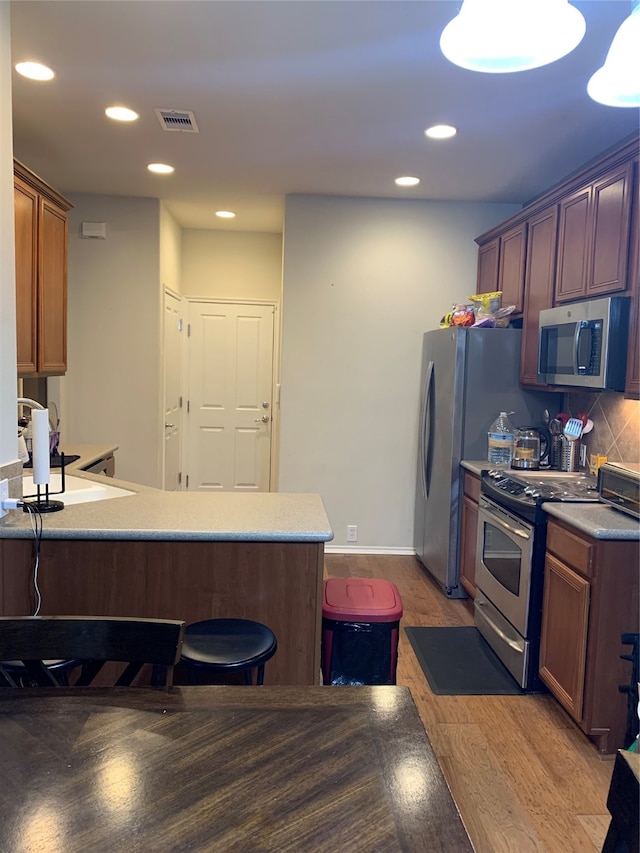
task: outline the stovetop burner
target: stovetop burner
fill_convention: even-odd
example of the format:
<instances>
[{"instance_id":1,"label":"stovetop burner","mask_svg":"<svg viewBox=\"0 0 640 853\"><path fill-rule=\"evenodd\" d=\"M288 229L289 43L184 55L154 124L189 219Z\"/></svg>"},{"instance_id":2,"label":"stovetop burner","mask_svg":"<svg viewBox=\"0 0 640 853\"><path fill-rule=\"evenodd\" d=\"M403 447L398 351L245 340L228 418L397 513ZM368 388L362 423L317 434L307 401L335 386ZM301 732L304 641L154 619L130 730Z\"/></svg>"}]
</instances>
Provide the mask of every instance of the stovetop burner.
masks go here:
<instances>
[{"instance_id":1,"label":"stovetop burner","mask_svg":"<svg viewBox=\"0 0 640 853\"><path fill-rule=\"evenodd\" d=\"M515 511L527 516L535 513L542 503L550 501L571 502L590 502L599 500L596 479L584 474L553 471L513 472L509 469L490 469L482 472L481 491L489 497Z\"/></svg>"}]
</instances>

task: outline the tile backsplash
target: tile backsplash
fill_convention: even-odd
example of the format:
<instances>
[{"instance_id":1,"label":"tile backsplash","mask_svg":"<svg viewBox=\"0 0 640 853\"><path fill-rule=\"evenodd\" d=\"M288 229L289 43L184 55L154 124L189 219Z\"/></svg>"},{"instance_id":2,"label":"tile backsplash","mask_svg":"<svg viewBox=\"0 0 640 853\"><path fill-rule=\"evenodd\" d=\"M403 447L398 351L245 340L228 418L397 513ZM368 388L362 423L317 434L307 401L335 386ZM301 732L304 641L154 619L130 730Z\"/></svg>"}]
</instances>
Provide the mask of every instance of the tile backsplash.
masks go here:
<instances>
[{"instance_id":1,"label":"tile backsplash","mask_svg":"<svg viewBox=\"0 0 640 853\"><path fill-rule=\"evenodd\" d=\"M594 425L591 432L583 436L582 441L587 447L587 460L590 454L606 455L609 461L618 462L640 462L640 401L625 399L621 393L609 392L587 392L582 391L565 394L565 411L574 416L586 412Z\"/></svg>"}]
</instances>

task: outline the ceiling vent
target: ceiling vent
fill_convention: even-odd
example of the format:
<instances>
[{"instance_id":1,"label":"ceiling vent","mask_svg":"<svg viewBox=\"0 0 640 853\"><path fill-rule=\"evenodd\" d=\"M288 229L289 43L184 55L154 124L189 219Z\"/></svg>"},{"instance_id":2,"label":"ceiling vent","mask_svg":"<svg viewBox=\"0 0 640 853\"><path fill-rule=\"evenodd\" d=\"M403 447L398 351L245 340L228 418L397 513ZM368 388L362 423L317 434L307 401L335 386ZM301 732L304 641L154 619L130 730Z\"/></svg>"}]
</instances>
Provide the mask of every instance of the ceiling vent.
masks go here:
<instances>
[{"instance_id":1,"label":"ceiling vent","mask_svg":"<svg viewBox=\"0 0 640 853\"><path fill-rule=\"evenodd\" d=\"M195 119L194 113L190 111L165 109L154 109L155 112L164 131L178 131L190 133L200 133Z\"/></svg>"}]
</instances>

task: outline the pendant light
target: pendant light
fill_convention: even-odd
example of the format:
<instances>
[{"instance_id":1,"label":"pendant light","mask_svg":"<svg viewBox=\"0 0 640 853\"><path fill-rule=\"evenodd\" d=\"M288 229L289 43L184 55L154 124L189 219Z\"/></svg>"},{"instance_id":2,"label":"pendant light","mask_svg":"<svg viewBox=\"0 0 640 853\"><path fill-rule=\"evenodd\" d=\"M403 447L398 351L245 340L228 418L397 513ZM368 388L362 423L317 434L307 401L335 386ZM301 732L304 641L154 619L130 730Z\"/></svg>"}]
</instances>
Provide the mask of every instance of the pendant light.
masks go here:
<instances>
[{"instance_id":1,"label":"pendant light","mask_svg":"<svg viewBox=\"0 0 640 853\"><path fill-rule=\"evenodd\" d=\"M604 64L590 79L586 91L592 99L607 106L622 107L640 107L640 5L636 5L631 14L621 25L613 39Z\"/></svg>"},{"instance_id":2,"label":"pendant light","mask_svg":"<svg viewBox=\"0 0 640 853\"><path fill-rule=\"evenodd\" d=\"M584 36L586 25L583 15L566 0L464 0L459 13L443 30L439 45L445 57L458 66L474 71L493 73L507 73L531 69L551 63L572 51Z\"/></svg>"}]
</instances>

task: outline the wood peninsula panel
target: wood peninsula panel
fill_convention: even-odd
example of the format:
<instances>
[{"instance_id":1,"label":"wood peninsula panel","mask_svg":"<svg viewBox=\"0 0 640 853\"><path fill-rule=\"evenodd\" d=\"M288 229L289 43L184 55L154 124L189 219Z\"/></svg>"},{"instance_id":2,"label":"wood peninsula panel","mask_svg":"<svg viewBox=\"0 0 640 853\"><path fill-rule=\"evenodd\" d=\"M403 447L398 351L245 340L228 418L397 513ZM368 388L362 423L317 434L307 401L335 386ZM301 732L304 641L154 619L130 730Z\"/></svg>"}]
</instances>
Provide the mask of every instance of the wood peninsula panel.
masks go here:
<instances>
[{"instance_id":1,"label":"wood peninsula panel","mask_svg":"<svg viewBox=\"0 0 640 853\"><path fill-rule=\"evenodd\" d=\"M265 669L265 684L308 685L319 683L321 613L324 543L127 541L117 540L47 540L42 541L38 580L42 598L42 615L101 615L180 619L190 623L208 618L233 617L254 619L270 626L278 640L278 650ZM0 608L3 615L24 615L34 612L32 541L21 539L9 539L0 541Z\"/></svg>"}]
</instances>

